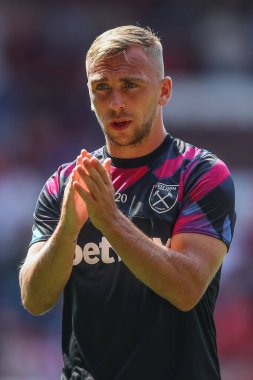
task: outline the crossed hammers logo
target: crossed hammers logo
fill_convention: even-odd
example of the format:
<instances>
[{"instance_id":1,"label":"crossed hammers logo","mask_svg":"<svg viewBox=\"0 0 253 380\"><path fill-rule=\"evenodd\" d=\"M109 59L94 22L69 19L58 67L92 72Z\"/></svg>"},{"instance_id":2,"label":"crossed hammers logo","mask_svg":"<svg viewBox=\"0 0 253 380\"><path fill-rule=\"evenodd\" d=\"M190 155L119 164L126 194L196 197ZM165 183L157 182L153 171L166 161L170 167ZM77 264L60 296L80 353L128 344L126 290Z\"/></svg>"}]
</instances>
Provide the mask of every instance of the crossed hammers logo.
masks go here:
<instances>
[{"instance_id":1,"label":"crossed hammers logo","mask_svg":"<svg viewBox=\"0 0 253 380\"><path fill-rule=\"evenodd\" d=\"M159 191L158 189L154 194L154 196L156 196L160 199L154 203L153 202L153 207L160 203L161 202L166 206L164 207L168 207L168 204L164 201L167 197L171 197L172 199L172 195L170 191L167 195L166 195L163 197L160 196Z\"/></svg>"},{"instance_id":2,"label":"crossed hammers logo","mask_svg":"<svg viewBox=\"0 0 253 380\"><path fill-rule=\"evenodd\" d=\"M159 213L163 213L169 211L175 204L177 200L178 192L178 185L167 185L159 182L153 186L149 199L149 203L152 209Z\"/></svg>"}]
</instances>

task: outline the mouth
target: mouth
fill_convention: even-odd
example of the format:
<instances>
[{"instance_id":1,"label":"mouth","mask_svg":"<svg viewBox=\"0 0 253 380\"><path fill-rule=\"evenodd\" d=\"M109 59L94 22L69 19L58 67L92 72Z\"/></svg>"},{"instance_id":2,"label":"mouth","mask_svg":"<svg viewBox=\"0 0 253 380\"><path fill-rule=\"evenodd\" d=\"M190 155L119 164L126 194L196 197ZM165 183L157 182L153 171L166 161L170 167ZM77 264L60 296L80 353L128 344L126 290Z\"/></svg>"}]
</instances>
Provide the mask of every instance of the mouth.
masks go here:
<instances>
[{"instance_id":1,"label":"mouth","mask_svg":"<svg viewBox=\"0 0 253 380\"><path fill-rule=\"evenodd\" d=\"M117 131L123 130L128 128L131 123L131 120L123 120L121 121L112 121L110 124L110 126L115 130L119 130Z\"/></svg>"}]
</instances>

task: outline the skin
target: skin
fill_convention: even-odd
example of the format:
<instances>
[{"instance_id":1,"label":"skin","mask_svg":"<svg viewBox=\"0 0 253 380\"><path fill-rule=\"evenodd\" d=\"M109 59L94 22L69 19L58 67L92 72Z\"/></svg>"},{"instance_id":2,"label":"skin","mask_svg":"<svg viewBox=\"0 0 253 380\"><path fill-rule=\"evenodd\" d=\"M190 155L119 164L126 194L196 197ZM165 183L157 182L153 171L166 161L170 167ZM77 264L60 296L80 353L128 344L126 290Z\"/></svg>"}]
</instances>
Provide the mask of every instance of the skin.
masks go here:
<instances>
[{"instance_id":1,"label":"skin","mask_svg":"<svg viewBox=\"0 0 253 380\"><path fill-rule=\"evenodd\" d=\"M153 62L147 56L142 48L132 47L125 52L115 57L103 60L94 67L90 67L88 74L88 86L91 102L91 107L94 111L105 135L106 143L109 152L112 156L126 158L139 157L147 154L157 148L163 140L166 134L162 118L162 108L169 100L171 93L172 82L170 77L159 78ZM112 127L112 122L126 121L131 123L127 128L117 130ZM145 136L140 136L143 131Z\"/></svg>"},{"instance_id":2,"label":"skin","mask_svg":"<svg viewBox=\"0 0 253 380\"><path fill-rule=\"evenodd\" d=\"M129 269L138 278L159 295L183 311L191 310L200 300L222 262L227 250L223 242L207 235L187 233L174 235L169 243L163 246L154 242L133 225L117 208L114 199L114 190L110 175L110 158L102 164L83 149L77 160L77 165L73 172L65 192L60 220L54 233L46 243L40 242L31 246L20 272L20 284L23 304L34 315L42 314L53 307L71 275L76 239L81 228L86 221L88 216L96 228L100 230ZM150 61L141 47L131 47L123 54L103 60L95 66L90 66L88 74L88 85L92 110L94 110L105 135L106 145L111 156L122 158L140 157L149 153L158 147L166 136L162 115L162 108L169 100L171 93L171 81L169 77L159 78L153 62Z\"/></svg>"}]
</instances>

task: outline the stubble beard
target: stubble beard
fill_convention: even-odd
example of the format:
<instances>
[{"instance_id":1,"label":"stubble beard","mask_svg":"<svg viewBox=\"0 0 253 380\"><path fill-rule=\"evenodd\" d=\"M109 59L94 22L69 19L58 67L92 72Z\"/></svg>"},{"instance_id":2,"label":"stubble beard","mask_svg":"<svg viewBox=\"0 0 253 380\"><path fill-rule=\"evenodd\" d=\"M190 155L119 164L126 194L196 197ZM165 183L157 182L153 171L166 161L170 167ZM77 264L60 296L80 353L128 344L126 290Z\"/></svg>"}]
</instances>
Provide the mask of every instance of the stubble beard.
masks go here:
<instances>
[{"instance_id":1,"label":"stubble beard","mask_svg":"<svg viewBox=\"0 0 253 380\"><path fill-rule=\"evenodd\" d=\"M155 119L157 114L157 110L155 106L153 108L146 119L142 123L140 128L134 131L133 135L130 137L128 141L122 142L120 140L107 130L105 128L101 120L98 117L98 120L100 124L106 139L110 144L120 147L124 147L131 146L133 147L139 145L143 140L143 139L149 135L153 125Z\"/></svg>"},{"instance_id":2,"label":"stubble beard","mask_svg":"<svg viewBox=\"0 0 253 380\"><path fill-rule=\"evenodd\" d=\"M104 130L105 136L109 143L118 146L122 147L133 146L139 145L146 136L148 136L152 127L152 121L147 121L147 122L141 125L141 128L135 131L128 141L124 142L122 142L110 132Z\"/></svg>"}]
</instances>

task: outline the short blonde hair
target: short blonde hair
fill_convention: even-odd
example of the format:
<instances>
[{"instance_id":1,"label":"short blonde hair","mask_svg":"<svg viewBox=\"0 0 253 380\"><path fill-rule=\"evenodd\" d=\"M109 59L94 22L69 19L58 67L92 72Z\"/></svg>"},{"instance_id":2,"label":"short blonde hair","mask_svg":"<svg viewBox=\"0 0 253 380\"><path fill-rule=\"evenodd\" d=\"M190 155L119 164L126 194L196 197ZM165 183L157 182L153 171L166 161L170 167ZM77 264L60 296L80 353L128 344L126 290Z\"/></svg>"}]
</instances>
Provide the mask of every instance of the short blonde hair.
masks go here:
<instances>
[{"instance_id":1,"label":"short blonde hair","mask_svg":"<svg viewBox=\"0 0 253 380\"><path fill-rule=\"evenodd\" d=\"M123 52L128 48L134 46L141 46L147 55L153 62L156 66L157 72L159 77L164 77L163 51L160 39L151 29L132 25L127 25L114 28L106 31L97 37L92 44L89 49L86 56L86 70L88 75L90 66L95 65L103 59L107 57L113 57Z\"/></svg>"}]
</instances>

